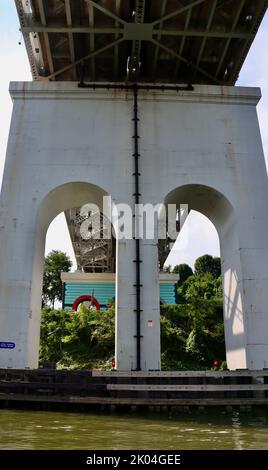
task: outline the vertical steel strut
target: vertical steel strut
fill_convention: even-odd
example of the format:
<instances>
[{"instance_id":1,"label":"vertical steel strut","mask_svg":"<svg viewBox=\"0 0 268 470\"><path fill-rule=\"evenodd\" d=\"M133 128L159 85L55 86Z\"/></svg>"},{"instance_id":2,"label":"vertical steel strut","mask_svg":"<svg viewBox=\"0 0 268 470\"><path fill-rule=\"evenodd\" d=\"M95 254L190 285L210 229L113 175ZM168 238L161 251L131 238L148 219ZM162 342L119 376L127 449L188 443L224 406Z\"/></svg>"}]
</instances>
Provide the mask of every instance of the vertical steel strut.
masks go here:
<instances>
[{"instance_id":1,"label":"vertical steel strut","mask_svg":"<svg viewBox=\"0 0 268 470\"><path fill-rule=\"evenodd\" d=\"M139 220L137 217L136 208L140 201L140 196L139 179L140 175L139 170L139 160L140 156L139 151L139 144L138 125L139 121L138 114L138 87L136 83L133 87L134 107L133 111L134 133L133 137L134 143L134 151L133 155L134 159L134 171L133 175L135 178L135 190L134 194L135 204L135 211L134 215L135 225L135 233L136 257L134 261L136 264L136 284L134 285L136 289L136 310L135 308L136 316L136 356L137 354L136 369L137 371L141 370L141 311L142 313L141 304L141 286L140 266L142 262L140 253L139 224Z\"/></svg>"}]
</instances>

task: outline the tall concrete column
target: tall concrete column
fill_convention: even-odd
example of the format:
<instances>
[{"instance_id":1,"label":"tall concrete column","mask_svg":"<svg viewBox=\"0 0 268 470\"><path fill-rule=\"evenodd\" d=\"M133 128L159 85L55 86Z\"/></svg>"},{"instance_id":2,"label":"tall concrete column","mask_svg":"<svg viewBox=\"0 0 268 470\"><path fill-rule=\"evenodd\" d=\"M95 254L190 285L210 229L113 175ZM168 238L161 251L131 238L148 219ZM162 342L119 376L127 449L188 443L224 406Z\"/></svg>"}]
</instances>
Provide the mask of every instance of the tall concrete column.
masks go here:
<instances>
[{"instance_id":1,"label":"tall concrete column","mask_svg":"<svg viewBox=\"0 0 268 470\"><path fill-rule=\"evenodd\" d=\"M160 359L160 302L158 256L157 223L155 227L152 220L146 222L144 227L142 203L146 201L146 186L148 175L143 173L144 166L143 161L145 157L144 152L140 150L140 144L144 139L144 128L142 124L142 105L140 110L139 97L135 93L134 100L134 127L132 135L133 147L131 154L135 159L132 171L133 181L126 187L127 191L123 199L132 208L131 221L133 228L131 239L117 240L116 287L116 366L118 370L160 370L161 366ZM150 203L150 196L146 202ZM151 238L148 237L147 228ZM156 221L157 217L152 217Z\"/></svg>"},{"instance_id":2,"label":"tall concrete column","mask_svg":"<svg viewBox=\"0 0 268 470\"><path fill-rule=\"evenodd\" d=\"M136 283L135 242L135 240L117 240L116 287L116 366L118 370L135 370L137 366L137 342ZM140 263L141 281L141 307L142 311L140 316L141 336L140 342L141 346L141 370L160 370L160 312L159 289L158 256L157 240L140 240L140 250L142 263Z\"/></svg>"},{"instance_id":3,"label":"tall concrete column","mask_svg":"<svg viewBox=\"0 0 268 470\"><path fill-rule=\"evenodd\" d=\"M0 366L4 368L9 367L22 368L29 367L34 368L38 367L38 354L40 334L40 321L42 274L42 264L36 272L36 277L33 276L33 271L35 244L36 213L35 200L24 197L19 176L13 180L7 167L4 178L9 175L8 179L4 182L2 190L0 211L1 215L0 244L0 338L0 343L8 343L8 347L1 347ZM38 306L33 313L33 303L37 301ZM44 240L40 235L38 243L43 243L44 250ZM39 285L34 285L39 277Z\"/></svg>"},{"instance_id":4,"label":"tall concrete column","mask_svg":"<svg viewBox=\"0 0 268 470\"><path fill-rule=\"evenodd\" d=\"M240 251L240 260L243 277L242 281L244 298L243 311L246 320L247 338L247 367L250 369L260 369L268 367L268 273L267 269L268 265L268 245L267 241L268 227L267 207L268 195L268 187L265 171L260 179L259 177L259 186L257 189L253 181L242 206L239 221Z\"/></svg>"},{"instance_id":5,"label":"tall concrete column","mask_svg":"<svg viewBox=\"0 0 268 470\"><path fill-rule=\"evenodd\" d=\"M116 368L119 370L135 370L137 365L136 340L135 336L136 328L136 317L135 310L136 306L135 283L135 266L133 261L135 258L135 248L134 241L125 239L121 240L117 239L116 254L116 333L115 344Z\"/></svg>"},{"instance_id":6,"label":"tall concrete column","mask_svg":"<svg viewBox=\"0 0 268 470\"><path fill-rule=\"evenodd\" d=\"M225 322L226 346L228 367L232 369L238 368L259 369L268 367L268 276L267 272L268 260L268 246L267 242L268 226L267 208L268 194L267 176L256 110L252 109L250 119L242 126L238 120L233 125L232 133L236 132L236 137L231 136L235 144L239 143L239 147L235 151L233 146L231 153L233 172L236 179L235 189L234 212L231 223L227 224L228 230L224 230L221 235L222 257L225 275L224 279L225 311L226 315ZM233 300L226 303L227 296Z\"/></svg>"},{"instance_id":7,"label":"tall concrete column","mask_svg":"<svg viewBox=\"0 0 268 470\"><path fill-rule=\"evenodd\" d=\"M160 370L161 366L160 359L160 296L159 287L158 252L157 238L151 240L147 240L145 239L141 241L141 281L142 285L141 298L141 303L143 311L141 315L141 332L142 336L141 343L141 368L144 370Z\"/></svg>"},{"instance_id":8,"label":"tall concrete column","mask_svg":"<svg viewBox=\"0 0 268 470\"><path fill-rule=\"evenodd\" d=\"M232 223L232 233L227 233L221 244L222 269L223 275L224 319L227 362L229 370L241 368L258 369L266 368L268 363L268 333L267 316L268 294L268 280L266 270L268 262L268 251L264 237L268 230L267 221L260 219L254 237L250 243L248 237L253 227L251 227L250 214L246 224L239 220L239 215L237 220ZM234 233L235 228L243 228L244 233L240 232L239 241L235 240ZM263 238L262 243L259 236Z\"/></svg>"},{"instance_id":9,"label":"tall concrete column","mask_svg":"<svg viewBox=\"0 0 268 470\"><path fill-rule=\"evenodd\" d=\"M226 357L228 368L232 370L248 368L247 357L247 331L246 318L244 312L243 274L242 270L240 254L239 239L237 231L237 220L232 212L226 219L224 226L224 233L220 234L221 259L223 294L224 320L224 326L226 353Z\"/></svg>"}]
</instances>

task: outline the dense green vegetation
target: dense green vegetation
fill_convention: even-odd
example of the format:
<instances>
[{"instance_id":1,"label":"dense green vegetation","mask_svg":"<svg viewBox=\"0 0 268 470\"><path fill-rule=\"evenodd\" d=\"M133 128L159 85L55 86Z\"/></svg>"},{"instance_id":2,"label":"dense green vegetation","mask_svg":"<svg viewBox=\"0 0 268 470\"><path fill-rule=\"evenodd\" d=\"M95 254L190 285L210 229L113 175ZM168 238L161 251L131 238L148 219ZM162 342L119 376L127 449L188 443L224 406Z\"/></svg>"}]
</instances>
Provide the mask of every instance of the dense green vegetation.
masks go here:
<instances>
[{"instance_id":1,"label":"dense green vegetation","mask_svg":"<svg viewBox=\"0 0 268 470\"><path fill-rule=\"evenodd\" d=\"M219 360L221 367L225 367L225 350L222 305L222 293L219 258L215 258L205 255L196 261L194 274L188 265L179 265L174 268L175 272L183 273L184 279L178 283L178 293L179 305L161 305L161 334L162 368L168 370L185 368L192 369L200 369L213 368L214 360ZM108 311L100 313L84 307L78 312L67 312L46 306L42 309L41 332L40 361L56 362L58 368L112 368L112 361L114 357L114 341L115 319L114 304Z\"/></svg>"},{"instance_id":2,"label":"dense green vegetation","mask_svg":"<svg viewBox=\"0 0 268 470\"><path fill-rule=\"evenodd\" d=\"M222 317L222 301L197 299L190 303L175 305L166 305L161 308L161 332L162 368L168 370L173 370L182 368L193 369L205 369L213 367L214 360L218 360L223 368L225 365L225 352L224 333Z\"/></svg>"},{"instance_id":3,"label":"dense green vegetation","mask_svg":"<svg viewBox=\"0 0 268 470\"><path fill-rule=\"evenodd\" d=\"M63 310L55 310L47 307L42 310L41 331L40 359L41 363L48 361L57 363L57 368L67 368L71 369L84 368L111 368L111 364L114 357L114 339L115 333L114 309L113 305L108 311L100 312L82 306L78 312L67 312Z\"/></svg>"},{"instance_id":4,"label":"dense green vegetation","mask_svg":"<svg viewBox=\"0 0 268 470\"><path fill-rule=\"evenodd\" d=\"M56 362L58 368L110 368L114 357L114 308L101 313L82 307L80 311L75 313L44 308L42 312L40 361ZM211 368L215 359L224 361L225 355L221 302L214 300L196 300L190 304L166 305L161 307L161 329L162 363L163 369L192 368L190 369Z\"/></svg>"}]
</instances>

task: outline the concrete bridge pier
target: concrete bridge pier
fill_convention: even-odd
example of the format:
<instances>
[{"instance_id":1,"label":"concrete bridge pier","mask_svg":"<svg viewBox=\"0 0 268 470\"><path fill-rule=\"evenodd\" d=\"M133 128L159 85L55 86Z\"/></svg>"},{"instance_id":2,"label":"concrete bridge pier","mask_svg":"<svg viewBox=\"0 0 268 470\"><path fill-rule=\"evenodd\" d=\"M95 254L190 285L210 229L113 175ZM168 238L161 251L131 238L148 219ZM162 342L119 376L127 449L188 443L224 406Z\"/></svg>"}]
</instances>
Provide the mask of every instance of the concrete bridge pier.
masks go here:
<instances>
[{"instance_id":1,"label":"concrete bridge pier","mask_svg":"<svg viewBox=\"0 0 268 470\"><path fill-rule=\"evenodd\" d=\"M221 249L223 280L224 314L227 360L229 369L263 369L268 363L268 220L267 215L268 193L267 176L256 110L260 95L259 89L197 85L192 90L139 90L138 101L140 167L139 172L140 202L155 205L162 203L186 204L207 216L215 226L219 235ZM135 192L133 154L133 90L81 89L73 82L13 83L10 88L14 104L0 203L0 367L33 368L38 367L38 355L43 262L46 232L50 223L60 212L89 203L101 205L103 195L110 195L113 201L125 203L133 209ZM152 239L143 238L139 241L140 265L140 330L137 329L137 241L132 237L122 240L117 237L116 359L118 370L158 370L160 366L160 333L158 261L157 237L155 232ZM137 331L140 335L140 365L138 361Z\"/></svg>"}]
</instances>

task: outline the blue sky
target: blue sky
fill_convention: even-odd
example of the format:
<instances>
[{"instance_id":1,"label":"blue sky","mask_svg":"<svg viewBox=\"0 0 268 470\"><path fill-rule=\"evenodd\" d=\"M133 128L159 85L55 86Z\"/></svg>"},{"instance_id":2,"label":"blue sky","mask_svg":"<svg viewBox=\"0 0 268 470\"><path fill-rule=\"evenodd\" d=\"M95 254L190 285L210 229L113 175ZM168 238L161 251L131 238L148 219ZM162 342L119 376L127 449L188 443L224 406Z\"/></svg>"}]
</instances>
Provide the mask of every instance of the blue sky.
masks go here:
<instances>
[{"instance_id":1,"label":"blue sky","mask_svg":"<svg viewBox=\"0 0 268 470\"><path fill-rule=\"evenodd\" d=\"M0 0L0 58L1 62L0 93L0 183L2 177L12 106L8 91L9 81L27 81L31 80L30 68L26 54L23 40L21 45L17 44L21 41L21 35L19 31L19 25L14 0ZM258 111L265 153L268 158L268 80L267 76L268 66L268 15L266 15L245 63L239 78L238 85L249 86L258 86L262 88L263 97L258 107ZM168 264L188 263L192 266L196 257L209 252L213 255L219 255L219 245L217 233L212 224L201 214L191 213L175 246L168 260ZM74 259L73 252L64 218L61 214L52 223L47 233L46 252L52 249L61 249L66 252Z\"/></svg>"}]
</instances>

